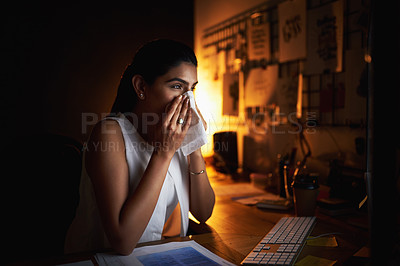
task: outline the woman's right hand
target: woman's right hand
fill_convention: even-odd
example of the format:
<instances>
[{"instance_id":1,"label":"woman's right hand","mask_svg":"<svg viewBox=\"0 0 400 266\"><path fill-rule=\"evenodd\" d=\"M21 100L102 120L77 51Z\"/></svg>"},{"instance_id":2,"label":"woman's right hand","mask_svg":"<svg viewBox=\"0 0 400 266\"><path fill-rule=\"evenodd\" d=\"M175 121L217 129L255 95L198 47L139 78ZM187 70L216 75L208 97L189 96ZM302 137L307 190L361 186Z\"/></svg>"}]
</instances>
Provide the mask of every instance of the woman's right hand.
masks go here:
<instances>
[{"instance_id":1,"label":"woman's right hand","mask_svg":"<svg viewBox=\"0 0 400 266\"><path fill-rule=\"evenodd\" d=\"M189 104L189 98L181 95L175 98L171 103L167 105L166 110L166 114L167 115L163 116L161 132L161 136L159 136L159 143L156 144L157 151L172 157L176 151L180 147L189 128L191 121L192 116ZM183 124L177 123L183 118Z\"/></svg>"}]
</instances>

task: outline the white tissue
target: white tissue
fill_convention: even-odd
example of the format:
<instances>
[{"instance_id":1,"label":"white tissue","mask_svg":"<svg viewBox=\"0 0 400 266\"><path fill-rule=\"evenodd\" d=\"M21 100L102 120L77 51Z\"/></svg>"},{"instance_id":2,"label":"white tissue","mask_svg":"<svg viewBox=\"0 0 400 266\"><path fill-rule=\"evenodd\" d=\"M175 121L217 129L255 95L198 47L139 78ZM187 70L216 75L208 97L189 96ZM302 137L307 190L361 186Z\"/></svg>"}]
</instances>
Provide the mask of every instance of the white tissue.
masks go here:
<instances>
[{"instance_id":1,"label":"white tissue","mask_svg":"<svg viewBox=\"0 0 400 266\"><path fill-rule=\"evenodd\" d=\"M200 117L196 109L196 105L193 93L192 91L188 91L182 95L189 97L190 107L192 111L192 115L191 124L183 141L180 148L185 156L190 154L202 146L207 143L207 137L205 129Z\"/></svg>"}]
</instances>

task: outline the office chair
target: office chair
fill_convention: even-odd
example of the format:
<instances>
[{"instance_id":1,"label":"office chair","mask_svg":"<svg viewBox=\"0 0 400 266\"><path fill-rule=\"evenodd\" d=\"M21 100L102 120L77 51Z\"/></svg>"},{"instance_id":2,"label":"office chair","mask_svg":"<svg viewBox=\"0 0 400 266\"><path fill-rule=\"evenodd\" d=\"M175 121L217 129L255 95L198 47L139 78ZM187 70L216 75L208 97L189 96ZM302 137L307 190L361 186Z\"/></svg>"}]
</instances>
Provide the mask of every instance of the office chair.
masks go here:
<instances>
[{"instance_id":1,"label":"office chair","mask_svg":"<svg viewBox=\"0 0 400 266\"><path fill-rule=\"evenodd\" d=\"M82 160L82 144L69 137L51 134L42 134L17 138L13 142L6 145L10 150L6 160L9 173L6 177L6 203L2 202L6 210L3 220L6 225L3 229L6 248L6 261L17 261L51 257L63 254L65 236L69 226L74 217L79 200L79 188Z\"/></svg>"}]
</instances>

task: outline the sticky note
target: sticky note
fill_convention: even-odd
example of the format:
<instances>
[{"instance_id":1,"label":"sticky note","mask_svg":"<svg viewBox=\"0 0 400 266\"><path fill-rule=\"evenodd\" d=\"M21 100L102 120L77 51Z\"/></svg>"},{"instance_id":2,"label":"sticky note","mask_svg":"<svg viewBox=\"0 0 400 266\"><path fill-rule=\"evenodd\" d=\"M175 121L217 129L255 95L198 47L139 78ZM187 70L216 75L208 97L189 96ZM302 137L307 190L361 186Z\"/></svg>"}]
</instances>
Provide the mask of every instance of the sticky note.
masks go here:
<instances>
[{"instance_id":1,"label":"sticky note","mask_svg":"<svg viewBox=\"0 0 400 266\"><path fill-rule=\"evenodd\" d=\"M358 257L366 257L364 258L370 257L370 248L366 247L362 247L361 249L356 252L353 256Z\"/></svg>"},{"instance_id":2,"label":"sticky note","mask_svg":"<svg viewBox=\"0 0 400 266\"><path fill-rule=\"evenodd\" d=\"M320 237L312 239L308 239L306 243L307 245L312 246L316 246L333 247L337 247L338 245L338 244L335 237L334 236L331 236L327 237Z\"/></svg>"},{"instance_id":3,"label":"sticky note","mask_svg":"<svg viewBox=\"0 0 400 266\"><path fill-rule=\"evenodd\" d=\"M326 266L330 266L334 265L337 261L333 261L328 259L318 257L310 255L308 255L294 265L297 265L295 266L311 265Z\"/></svg>"}]
</instances>

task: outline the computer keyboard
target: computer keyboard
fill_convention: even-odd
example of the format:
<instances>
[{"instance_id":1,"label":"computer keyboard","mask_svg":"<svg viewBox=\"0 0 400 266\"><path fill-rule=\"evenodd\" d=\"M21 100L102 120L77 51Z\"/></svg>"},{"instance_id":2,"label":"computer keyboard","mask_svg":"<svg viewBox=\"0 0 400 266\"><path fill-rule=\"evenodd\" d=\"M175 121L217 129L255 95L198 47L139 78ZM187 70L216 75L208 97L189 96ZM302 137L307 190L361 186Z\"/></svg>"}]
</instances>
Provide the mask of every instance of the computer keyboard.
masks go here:
<instances>
[{"instance_id":1,"label":"computer keyboard","mask_svg":"<svg viewBox=\"0 0 400 266\"><path fill-rule=\"evenodd\" d=\"M316 217L283 217L278 222L253 249L241 263L243 265L293 265L301 251L304 245L316 222Z\"/></svg>"}]
</instances>

